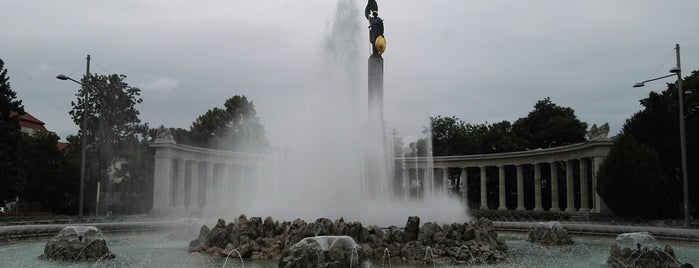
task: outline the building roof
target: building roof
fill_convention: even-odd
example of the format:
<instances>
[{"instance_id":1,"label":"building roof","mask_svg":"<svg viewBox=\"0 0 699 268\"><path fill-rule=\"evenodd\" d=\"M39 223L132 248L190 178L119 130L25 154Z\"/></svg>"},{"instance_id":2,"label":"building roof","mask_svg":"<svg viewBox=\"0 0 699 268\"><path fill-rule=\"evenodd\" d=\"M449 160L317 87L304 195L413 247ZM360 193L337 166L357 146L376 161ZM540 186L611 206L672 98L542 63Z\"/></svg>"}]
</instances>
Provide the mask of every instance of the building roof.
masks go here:
<instances>
[{"instance_id":1,"label":"building roof","mask_svg":"<svg viewBox=\"0 0 699 268\"><path fill-rule=\"evenodd\" d=\"M38 130L46 131L47 129L44 127L45 123L28 113L23 113L25 114L19 115L19 123L21 127ZM10 117L12 117L17 116L18 112L12 111L10 115Z\"/></svg>"}]
</instances>

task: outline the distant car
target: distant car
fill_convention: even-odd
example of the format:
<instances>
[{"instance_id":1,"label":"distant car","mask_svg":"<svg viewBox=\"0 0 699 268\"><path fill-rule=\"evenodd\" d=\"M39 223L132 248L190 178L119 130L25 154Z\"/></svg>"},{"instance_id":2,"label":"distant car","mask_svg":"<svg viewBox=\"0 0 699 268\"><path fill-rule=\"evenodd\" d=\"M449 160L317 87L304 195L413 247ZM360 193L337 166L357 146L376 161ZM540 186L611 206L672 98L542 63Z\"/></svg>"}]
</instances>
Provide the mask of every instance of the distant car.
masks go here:
<instances>
[{"instance_id":1,"label":"distant car","mask_svg":"<svg viewBox=\"0 0 699 268\"><path fill-rule=\"evenodd\" d=\"M6 213L7 211L5 207L0 207L0 213Z\"/></svg>"}]
</instances>

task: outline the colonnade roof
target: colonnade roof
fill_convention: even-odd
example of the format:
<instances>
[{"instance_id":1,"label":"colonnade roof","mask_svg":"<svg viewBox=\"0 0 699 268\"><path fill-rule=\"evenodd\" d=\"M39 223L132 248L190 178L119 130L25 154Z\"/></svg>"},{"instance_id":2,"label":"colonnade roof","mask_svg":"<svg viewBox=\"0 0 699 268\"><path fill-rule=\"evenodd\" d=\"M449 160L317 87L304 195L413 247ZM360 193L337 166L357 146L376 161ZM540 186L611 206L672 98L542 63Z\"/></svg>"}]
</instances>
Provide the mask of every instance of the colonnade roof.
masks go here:
<instances>
[{"instance_id":1,"label":"colonnade roof","mask_svg":"<svg viewBox=\"0 0 699 268\"><path fill-rule=\"evenodd\" d=\"M446 156L424 157L411 157L395 158L398 160L403 160L408 168L428 168L431 159L433 168L453 168L514 165L520 165L555 162L586 158L606 157L613 143L611 139L605 139L601 140L595 140L559 147L515 152L488 154L468 155Z\"/></svg>"},{"instance_id":2,"label":"colonnade roof","mask_svg":"<svg viewBox=\"0 0 699 268\"><path fill-rule=\"evenodd\" d=\"M259 165L263 163L267 156L268 155L262 154L238 152L211 149L187 145L172 143L155 142L148 145L152 148L156 149L155 157L176 158L190 161L194 161L218 163L229 163L249 165Z\"/></svg>"}]
</instances>

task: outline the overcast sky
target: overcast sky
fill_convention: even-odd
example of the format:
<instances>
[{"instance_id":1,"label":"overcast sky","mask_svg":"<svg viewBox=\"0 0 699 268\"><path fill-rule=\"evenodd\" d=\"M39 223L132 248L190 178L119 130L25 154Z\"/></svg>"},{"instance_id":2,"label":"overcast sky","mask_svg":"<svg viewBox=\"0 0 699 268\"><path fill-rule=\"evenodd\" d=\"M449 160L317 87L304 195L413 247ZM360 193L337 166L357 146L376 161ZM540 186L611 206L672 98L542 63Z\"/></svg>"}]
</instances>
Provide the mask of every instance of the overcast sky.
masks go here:
<instances>
[{"instance_id":1,"label":"overcast sky","mask_svg":"<svg viewBox=\"0 0 699 268\"><path fill-rule=\"evenodd\" d=\"M557 104L573 108L579 118L589 124L610 122L612 135L618 132L626 119L642 108L638 102L652 90L662 90L672 79L655 82L640 90L631 87L635 82L664 75L675 65L674 47L677 42L682 46L682 64L685 76L699 67L699 1L681 0L602 0L580 1L544 0L531 1L509 0L378 0L389 46L385 55L385 119L388 125L408 137L418 136L430 115L456 116L469 123L512 121L527 115L536 101L548 97ZM141 119L152 126L188 127L195 118L233 95L244 94L255 103L263 124L271 124L289 114L280 114L279 105L311 85L318 71L313 63L321 56L319 50L332 25L337 4L335 0L194 1L172 0L124 0L22 1L0 0L0 58L4 60L12 86L28 112L45 122L47 128L64 137L77 131L68 114L77 89L75 85L54 78L60 73L79 79L85 72L85 55L93 57L91 72L101 74L127 74L127 82L142 89ZM370 52L368 42L359 61L364 63ZM357 91L366 94L366 82L361 82ZM362 11L365 0L357 0Z\"/></svg>"}]
</instances>

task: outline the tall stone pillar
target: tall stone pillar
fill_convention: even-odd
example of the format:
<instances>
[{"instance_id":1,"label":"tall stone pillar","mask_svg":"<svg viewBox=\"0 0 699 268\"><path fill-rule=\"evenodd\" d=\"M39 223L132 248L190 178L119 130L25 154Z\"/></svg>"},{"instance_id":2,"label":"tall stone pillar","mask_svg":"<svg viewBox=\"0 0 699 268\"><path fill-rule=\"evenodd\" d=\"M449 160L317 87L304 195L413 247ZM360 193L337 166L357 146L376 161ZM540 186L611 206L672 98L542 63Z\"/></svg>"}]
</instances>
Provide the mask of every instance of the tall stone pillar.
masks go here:
<instances>
[{"instance_id":1,"label":"tall stone pillar","mask_svg":"<svg viewBox=\"0 0 699 268\"><path fill-rule=\"evenodd\" d=\"M560 211L559 205L558 194L558 185L557 162L550 162L550 172L551 184L550 182L551 188L551 207L550 211L552 211L556 212Z\"/></svg>"},{"instance_id":2,"label":"tall stone pillar","mask_svg":"<svg viewBox=\"0 0 699 268\"><path fill-rule=\"evenodd\" d=\"M521 211L522 211L526 210L524 206L524 192L523 171L523 167L522 165L518 165L516 166L517 174L517 206L516 210Z\"/></svg>"},{"instance_id":3,"label":"tall stone pillar","mask_svg":"<svg viewBox=\"0 0 699 268\"><path fill-rule=\"evenodd\" d=\"M481 202L480 209L482 210L486 210L490 208L488 208L487 199L487 193L486 172L486 167L484 166L480 166L480 190Z\"/></svg>"},{"instance_id":4,"label":"tall stone pillar","mask_svg":"<svg viewBox=\"0 0 699 268\"><path fill-rule=\"evenodd\" d=\"M506 203L506 199L505 178L505 169L504 165L500 165L499 167L498 165L499 177L499 205L498 210L507 210Z\"/></svg>"},{"instance_id":5,"label":"tall stone pillar","mask_svg":"<svg viewBox=\"0 0 699 268\"><path fill-rule=\"evenodd\" d=\"M151 210L151 214L162 215L169 214L172 209L173 177L173 160L170 156L171 152L169 148L156 148L154 159L154 176L153 199L153 206Z\"/></svg>"},{"instance_id":6,"label":"tall stone pillar","mask_svg":"<svg viewBox=\"0 0 699 268\"><path fill-rule=\"evenodd\" d=\"M567 160L566 163L566 199L567 203L565 212L573 212L578 211L575 209L574 200L574 191L575 193L574 185L573 160Z\"/></svg>"},{"instance_id":7,"label":"tall stone pillar","mask_svg":"<svg viewBox=\"0 0 699 268\"><path fill-rule=\"evenodd\" d=\"M581 203L581 207L578 212L589 213L590 211L589 205L588 190L588 168L585 159L581 158L579 161L580 171L581 199L580 197Z\"/></svg>"},{"instance_id":8,"label":"tall stone pillar","mask_svg":"<svg viewBox=\"0 0 699 268\"><path fill-rule=\"evenodd\" d=\"M540 164L535 162L534 167L534 178L535 206L533 210L536 211L543 211L542 203L541 182L541 173Z\"/></svg>"},{"instance_id":9,"label":"tall stone pillar","mask_svg":"<svg viewBox=\"0 0 699 268\"><path fill-rule=\"evenodd\" d=\"M597 183L599 168L601 164L604 160L604 157L594 157L591 159L593 186L593 202L594 212L598 213L602 213L609 212L609 210L604 202L599 195L597 191Z\"/></svg>"},{"instance_id":10,"label":"tall stone pillar","mask_svg":"<svg viewBox=\"0 0 699 268\"><path fill-rule=\"evenodd\" d=\"M384 74L384 61L381 56L372 54L369 59L368 64L368 97L369 121L375 124L379 124L383 127L383 96Z\"/></svg>"},{"instance_id":11,"label":"tall stone pillar","mask_svg":"<svg viewBox=\"0 0 699 268\"><path fill-rule=\"evenodd\" d=\"M368 61L368 135L366 142L366 169L367 173L365 186L370 198L378 199L388 191L388 186L385 181L378 179L384 177L380 174L386 174L386 161L387 161L384 142L385 136L383 116L383 81L384 77L383 64L383 58L378 55L371 55ZM430 188L428 193L433 194L433 188Z\"/></svg>"},{"instance_id":12,"label":"tall stone pillar","mask_svg":"<svg viewBox=\"0 0 699 268\"><path fill-rule=\"evenodd\" d=\"M467 169L468 168L465 167L461 168L461 174L460 178L461 182L461 196L462 202L464 206L467 210L471 208L469 208L468 195L468 174Z\"/></svg>"}]
</instances>

